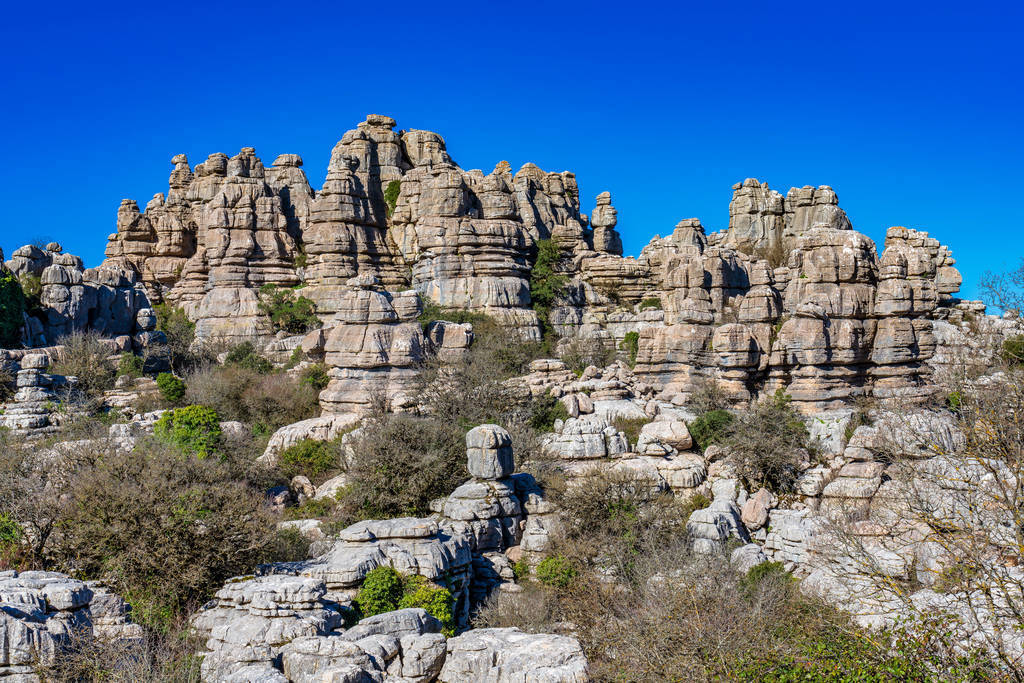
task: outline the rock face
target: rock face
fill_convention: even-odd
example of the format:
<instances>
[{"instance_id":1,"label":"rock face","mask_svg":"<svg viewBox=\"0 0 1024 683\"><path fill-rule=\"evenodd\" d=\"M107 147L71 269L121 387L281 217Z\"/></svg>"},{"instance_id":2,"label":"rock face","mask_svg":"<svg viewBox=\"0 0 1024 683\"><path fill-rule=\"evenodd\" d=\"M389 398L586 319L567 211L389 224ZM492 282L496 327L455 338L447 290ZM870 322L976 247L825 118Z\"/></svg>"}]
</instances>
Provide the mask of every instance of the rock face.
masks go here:
<instances>
[{"instance_id":1,"label":"rock face","mask_svg":"<svg viewBox=\"0 0 1024 683\"><path fill-rule=\"evenodd\" d=\"M327 327L305 345L332 365L332 384L321 396L325 410L334 413L365 411L369 394L383 397L399 410L408 407L408 386L427 341L412 319L426 304L487 314L521 336L537 339L541 329L530 296L530 279L541 241L550 240L559 255L552 268L566 279L563 295L548 312L549 323L565 339L594 339L608 346L635 345L637 375L665 400L682 404L705 379L716 379L735 401L745 401L785 387L800 409L811 412L840 406L861 395L918 399L930 394L935 321L959 320L977 311L953 298L961 279L949 250L921 231L890 228L880 259L872 242L854 229L829 186L791 188L785 195L752 178L734 185L728 230L708 235L698 219L681 220L668 237L655 237L636 258L623 256L611 194L599 193L589 217L582 212L576 176L569 172L551 173L527 163L515 173L502 161L490 173L458 167L437 132L398 129L390 116L371 115L336 143L322 188L311 188L298 155L282 154L266 169L251 147L230 158L218 152L192 169L184 155L173 157L168 192L156 194L143 210L131 199L122 203L102 268L83 270L80 260L53 249L21 247L7 264L14 272L41 277L41 309L26 319L26 341L38 345L85 325L109 335L130 335L142 347L152 333L137 313L160 301L185 308L201 338L261 341L269 352L289 352L294 346L271 340L271 330L259 307L261 285L301 286ZM469 342L435 326L430 343L456 353ZM575 413L579 400L568 397L565 405Z\"/></svg>"},{"instance_id":2,"label":"rock face","mask_svg":"<svg viewBox=\"0 0 1024 683\"><path fill-rule=\"evenodd\" d=\"M37 665L50 666L72 642L79 638L109 638L138 639L142 634L141 627L130 622L130 607L121 599L99 586L92 586L56 572L34 571L20 572L0 571L0 678L13 681L37 680Z\"/></svg>"}]
</instances>

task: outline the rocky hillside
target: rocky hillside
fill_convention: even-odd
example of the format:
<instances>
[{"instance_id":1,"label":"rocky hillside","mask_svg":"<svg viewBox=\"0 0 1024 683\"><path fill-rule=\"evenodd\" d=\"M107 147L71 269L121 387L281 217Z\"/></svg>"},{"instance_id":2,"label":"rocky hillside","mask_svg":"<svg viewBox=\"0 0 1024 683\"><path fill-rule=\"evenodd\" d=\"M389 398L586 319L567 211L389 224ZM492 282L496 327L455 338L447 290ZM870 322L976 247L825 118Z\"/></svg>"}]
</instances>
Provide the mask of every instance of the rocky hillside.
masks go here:
<instances>
[{"instance_id":1,"label":"rocky hillside","mask_svg":"<svg viewBox=\"0 0 1024 683\"><path fill-rule=\"evenodd\" d=\"M336 143L322 188L312 189L298 155L284 153L266 168L251 147L199 163L175 155L168 189L145 204L123 200L101 265L90 269L55 243L16 248L0 275L0 618L0 675L19 680L83 679L248 681L795 680L862 680L841 672L874 671L878 680L984 680L1024 672L1019 486L1024 466L1019 416L1024 409L1024 329L1017 315L987 316L984 303L956 299L961 280L950 250L922 231L893 226L882 249L854 229L830 186L793 188L784 196L752 178L734 185L728 230L708 234L695 217L652 239L637 257L625 257L609 192L584 214L574 174L499 163L491 173L459 168L436 132L396 129L390 117L371 115Z\"/></svg>"}]
</instances>

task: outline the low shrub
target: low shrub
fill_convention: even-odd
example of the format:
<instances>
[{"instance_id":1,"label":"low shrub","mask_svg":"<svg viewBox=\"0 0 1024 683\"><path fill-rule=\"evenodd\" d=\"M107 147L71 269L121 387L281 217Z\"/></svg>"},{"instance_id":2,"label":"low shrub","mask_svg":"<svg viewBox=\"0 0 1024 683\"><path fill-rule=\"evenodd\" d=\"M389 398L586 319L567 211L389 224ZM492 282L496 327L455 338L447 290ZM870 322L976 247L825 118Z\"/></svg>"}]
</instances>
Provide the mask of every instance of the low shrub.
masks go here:
<instances>
[{"instance_id":1,"label":"low shrub","mask_svg":"<svg viewBox=\"0 0 1024 683\"><path fill-rule=\"evenodd\" d=\"M631 331L626 333L625 337L619 346L620 350L626 351L630 367L635 366L639 344L639 333L635 331Z\"/></svg>"},{"instance_id":2,"label":"low shrub","mask_svg":"<svg viewBox=\"0 0 1024 683\"><path fill-rule=\"evenodd\" d=\"M559 357L567 366L571 370L578 376L589 366L604 368L615 360L615 351L598 338L589 337L587 338L573 338L567 342L563 341L560 345Z\"/></svg>"},{"instance_id":3,"label":"low shrub","mask_svg":"<svg viewBox=\"0 0 1024 683\"><path fill-rule=\"evenodd\" d=\"M326 365L322 363L314 363L303 369L300 373L300 383L307 385L319 392L328 386L330 379Z\"/></svg>"},{"instance_id":4,"label":"low shrub","mask_svg":"<svg viewBox=\"0 0 1024 683\"><path fill-rule=\"evenodd\" d=\"M563 403L548 393L533 399L530 403L530 409L529 424L531 428L541 433L551 432L554 428L554 423L558 420L566 420L570 417L568 411Z\"/></svg>"},{"instance_id":5,"label":"low shrub","mask_svg":"<svg viewBox=\"0 0 1024 683\"><path fill-rule=\"evenodd\" d=\"M809 447L809 432L804 422L790 404L790 397L780 388L773 396L758 403L752 410L740 412L730 426L724 443L741 476L752 490L763 487L780 492L786 492L792 489L798 475L801 452Z\"/></svg>"},{"instance_id":6,"label":"low shrub","mask_svg":"<svg viewBox=\"0 0 1024 683\"><path fill-rule=\"evenodd\" d=\"M259 288L260 301L259 309L262 314L268 317L275 332L282 331L288 334L301 334L321 326L321 322L316 315L316 308L313 301L296 293L294 289L280 288L273 284L265 284Z\"/></svg>"},{"instance_id":7,"label":"low shrub","mask_svg":"<svg viewBox=\"0 0 1024 683\"><path fill-rule=\"evenodd\" d=\"M297 475L303 475L316 483L326 473L339 469L340 459L338 449L334 443L305 439L283 450L279 455L279 465L282 471L289 479Z\"/></svg>"},{"instance_id":8,"label":"low shrub","mask_svg":"<svg viewBox=\"0 0 1024 683\"><path fill-rule=\"evenodd\" d=\"M193 405L164 412L154 426L154 432L158 437L188 453L194 454L202 458L217 452L221 437L218 414L215 410L201 405Z\"/></svg>"},{"instance_id":9,"label":"low shrub","mask_svg":"<svg viewBox=\"0 0 1024 683\"><path fill-rule=\"evenodd\" d=\"M395 610L403 596L404 590L402 575L390 566L381 566L369 571L365 576L356 598L356 602L363 617L368 617Z\"/></svg>"},{"instance_id":10,"label":"low shrub","mask_svg":"<svg viewBox=\"0 0 1024 683\"><path fill-rule=\"evenodd\" d=\"M270 374L273 370L273 364L267 359L257 352L252 342L243 342L230 349L225 356L224 361L224 365L229 366L234 366L250 370L259 374Z\"/></svg>"},{"instance_id":11,"label":"low shrub","mask_svg":"<svg viewBox=\"0 0 1024 683\"><path fill-rule=\"evenodd\" d=\"M175 308L165 303L155 305L153 309L157 319L157 329L163 332L167 340L166 346L171 366L174 370L181 372L194 363L196 359L192 349L192 345L195 338L195 324L189 320L183 308Z\"/></svg>"},{"instance_id":12,"label":"low shrub","mask_svg":"<svg viewBox=\"0 0 1024 683\"><path fill-rule=\"evenodd\" d=\"M162 398L172 404L177 404L181 402L185 395L187 389L185 383L173 374L168 372L157 374L156 382Z\"/></svg>"},{"instance_id":13,"label":"low shrub","mask_svg":"<svg viewBox=\"0 0 1024 683\"><path fill-rule=\"evenodd\" d=\"M570 560L562 555L552 555L541 560L536 569L536 578L544 585L555 588L568 588L580 573Z\"/></svg>"},{"instance_id":14,"label":"low shrub","mask_svg":"<svg viewBox=\"0 0 1024 683\"><path fill-rule=\"evenodd\" d=\"M659 297L649 297L642 300L639 305L639 310L643 311L647 309L662 309L662 303Z\"/></svg>"},{"instance_id":15,"label":"low shrub","mask_svg":"<svg viewBox=\"0 0 1024 683\"><path fill-rule=\"evenodd\" d=\"M735 419L733 414L725 410L718 409L704 413L688 425L689 431L694 441L702 451L707 449L710 445L723 442L728 435L730 427Z\"/></svg>"},{"instance_id":16,"label":"low shrub","mask_svg":"<svg viewBox=\"0 0 1024 683\"><path fill-rule=\"evenodd\" d=\"M1001 357L1007 363L1013 366L1024 365L1024 335L1016 335L1003 341L1001 349Z\"/></svg>"},{"instance_id":17,"label":"low shrub","mask_svg":"<svg viewBox=\"0 0 1024 683\"><path fill-rule=\"evenodd\" d=\"M401 189L401 180L393 180L389 182L384 191L384 198L387 209L387 215L390 219L396 208Z\"/></svg>"},{"instance_id":18,"label":"low shrub","mask_svg":"<svg viewBox=\"0 0 1024 683\"><path fill-rule=\"evenodd\" d=\"M256 433L267 433L286 425L316 416L319 411L318 397L319 391L295 375L280 373L262 374L253 369L249 362L220 366L207 366L192 372L185 378L187 403L205 405L215 409L222 419L239 421L251 425Z\"/></svg>"},{"instance_id":19,"label":"low shrub","mask_svg":"<svg viewBox=\"0 0 1024 683\"><path fill-rule=\"evenodd\" d=\"M88 397L93 398L100 396L103 392L113 388L116 371L109 359L110 347L97 332L76 332L61 339L62 350L58 353L56 362L51 369L53 373L68 376L74 376L77 380L75 389Z\"/></svg>"},{"instance_id":20,"label":"low shrub","mask_svg":"<svg viewBox=\"0 0 1024 683\"><path fill-rule=\"evenodd\" d=\"M442 633L450 637L455 635L455 623L453 610L454 600L450 590L432 583L423 576L413 575L405 578L403 589L404 593L398 604L398 609L415 608L421 608L441 622L442 626Z\"/></svg>"},{"instance_id":21,"label":"low shrub","mask_svg":"<svg viewBox=\"0 0 1024 683\"><path fill-rule=\"evenodd\" d=\"M347 471L350 483L340 501L345 515L352 521L361 518L385 518L405 516L425 516L430 514L429 501L448 495L468 478L465 454L465 432L459 425L434 419L402 415L385 414L367 423L351 441L352 456Z\"/></svg>"},{"instance_id":22,"label":"low shrub","mask_svg":"<svg viewBox=\"0 0 1024 683\"><path fill-rule=\"evenodd\" d=\"M0 348L13 348L19 346L21 341L21 330L24 324L23 314L27 309L26 297L18 280L12 271L0 267Z\"/></svg>"},{"instance_id":23,"label":"low shrub","mask_svg":"<svg viewBox=\"0 0 1024 683\"><path fill-rule=\"evenodd\" d=\"M441 622L444 634L450 636L454 635L453 596L448 589L434 584L422 576L414 575L404 576L389 566L382 566L369 571L366 575L357 595L356 603L363 618L399 609L421 608Z\"/></svg>"},{"instance_id":24,"label":"low shrub","mask_svg":"<svg viewBox=\"0 0 1024 683\"><path fill-rule=\"evenodd\" d=\"M116 377L126 376L134 379L143 376L143 359L135 354L126 352L121 354L116 373Z\"/></svg>"},{"instance_id":25,"label":"low shrub","mask_svg":"<svg viewBox=\"0 0 1024 683\"><path fill-rule=\"evenodd\" d=\"M651 418L644 417L630 418L619 415L615 415L611 421L614 428L618 431L624 433L630 448L635 448L638 440L639 434L643 427L652 421Z\"/></svg>"}]
</instances>

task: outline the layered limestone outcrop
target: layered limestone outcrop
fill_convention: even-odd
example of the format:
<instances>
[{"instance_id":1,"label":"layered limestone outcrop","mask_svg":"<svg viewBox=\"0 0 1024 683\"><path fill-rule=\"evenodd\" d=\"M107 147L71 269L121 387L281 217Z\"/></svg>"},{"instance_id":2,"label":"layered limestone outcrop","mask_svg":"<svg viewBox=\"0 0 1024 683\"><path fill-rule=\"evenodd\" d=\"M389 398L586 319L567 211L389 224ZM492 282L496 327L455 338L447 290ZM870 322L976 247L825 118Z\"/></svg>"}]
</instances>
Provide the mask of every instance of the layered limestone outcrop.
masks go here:
<instances>
[{"instance_id":1,"label":"layered limestone outcrop","mask_svg":"<svg viewBox=\"0 0 1024 683\"><path fill-rule=\"evenodd\" d=\"M175 155L166 193L155 194L142 211L133 199L122 202L101 268L85 270L79 260L55 250L24 247L16 251L7 267L42 278L41 309L26 318L26 343L38 346L87 325L110 335L137 333L136 312L158 302L185 308L200 338L261 341L272 352L295 347L276 339L261 306L260 286L300 287L327 328L303 344L333 367L332 384L321 397L329 412L357 412L368 404L367 393L382 394L400 409L426 340L415 328L415 312L430 305L486 314L522 337L538 339L542 329L531 299L531 277L543 240L558 248L554 269L565 281L561 296L546 314L552 328L562 339L595 339L612 348L636 334L636 373L666 400L682 404L703 379L717 379L738 402L785 387L804 411L832 408L861 395L918 398L930 393L937 320L960 322L977 311L954 297L961 280L949 249L923 232L900 227L889 229L881 256L874 242L855 230L829 185L793 187L784 195L752 177L734 185L727 230L708 234L698 218L681 220L667 237L656 236L636 257L624 255L611 193L598 193L588 216L573 172L548 172L528 162L516 172L503 160L490 173L458 167L440 134L418 129L400 130L390 116L370 115L336 143L321 188L311 186L298 154L281 154L267 169L251 147L232 157L217 152L193 168L184 155Z\"/></svg>"}]
</instances>

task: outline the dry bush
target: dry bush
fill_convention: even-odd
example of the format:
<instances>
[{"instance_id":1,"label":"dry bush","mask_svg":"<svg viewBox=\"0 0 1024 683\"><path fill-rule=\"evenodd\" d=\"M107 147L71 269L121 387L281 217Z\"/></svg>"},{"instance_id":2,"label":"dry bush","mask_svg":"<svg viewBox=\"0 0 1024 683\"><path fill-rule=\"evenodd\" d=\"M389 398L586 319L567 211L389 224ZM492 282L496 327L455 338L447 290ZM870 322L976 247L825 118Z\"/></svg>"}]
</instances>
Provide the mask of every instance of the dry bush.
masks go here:
<instances>
[{"instance_id":1,"label":"dry bush","mask_svg":"<svg viewBox=\"0 0 1024 683\"><path fill-rule=\"evenodd\" d=\"M592 677L598 681L821 680L929 680L927 665L918 651L906 648L890 651L888 638L861 631L835 609L801 595L795 582L776 565L761 568L746 576L737 574L722 556L692 556L682 538L674 542L648 546L636 561L632 582L609 581L606 573L588 569L564 589L555 589L528 581L520 593L494 595L476 615L475 627L518 627L528 631L547 632L569 629L579 637L590 661ZM872 676L868 678L850 679L842 677L859 671Z\"/></svg>"},{"instance_id":2,"label":"dry bush","mask_svg":"<svg viewBox=\"0 0 1024 683\"><path fill-rule=\"evenodd\" d=\"M470 477L466 468L465 433L457 424L413 416L383 414L365 425L351 441L351 455L348 469L349 483L340 499L340 514L352 521L361 518L384 518L404 516L424 516L430 514L429 501L447 495Z\"/></svg>"},{"instance_id":3,"label":"dry bush","mask_svg":"<svg viewBox=\"0 0 1024 683\"><path fill-rule=\"evenodd\" d=\"M579 375L589 366L603 368L615 361L617 357L616 351L601 340L593 337L575 338L559 344L559 358L575 373Z\"/></svg>"},{"instance_id":4,"label":"dry bush","mask_svg":"<svg viewBox=\"0 0 1024 683\"><path fill-rule=\"evenodd\" d=\"M68 646L51 665L37 667L36 674L45 681L85 683L133 683L141 681L158 681L166 683L199 683L201 659L195 654L202 646L187 632L187 624L181 623L168 633L145 632L140 640L131 639L107 640L86 637L80 632L72 632Z\"/></svg>"},{"instance_id":5,"label":"dry bush","mask_svg":"<svg viewBox=\"0 0 1024 683\"><path fill-rule=\"evenodd\" d=\"M63 347L50 371L55 374L73 376L77 379L75 390L90 398L98 397L105 391L113 388L116 372L116 365L109 359L113 346L98 333L90 332L76 332L65 337L60 340Z\"/></svg>"},{"instance_id":6,"label":"dry bush","mask_svg":"<svg viewBox=\"0 0 1024 683\"><path fill-rule=\"evenodd\" d=\"M763 400L749 410L738 412L730 425L724 443L730 458L736 465L739 473L751 490L764 487L777 492L787 492L791 490L799 474L799 464L808 447L809 432L804 422L791 406L789 397L780 389L771 397Z\"/></svg>"},{"instance_id":7,"label":"dry bush","mask_svg":"<svg viewBox=\"0 0 1024 683\"><path fill-rule=\"evenodd\" d=\"M729 408L731 404L725 391L717 379L698 376L693 382L693 386L687 406L698 416L717 410L724 410Z\"/></svg>"},{"instance_id":8,"label":"dry bush","mask_svg":"<svg viewBox=\"0 0 1024 683\"><path fill-rule=\"evenodd\" d=\"M167 626L179 613L204 601L230 576L251 571L258 563L274 559L299 559L287 555L296 546L278 536L275 520L264 507L262 471L227 449L218 457L196 458L150 438L143 438L131 452L121 452L112 444L101 439L48 453L0 447L0 505L24 530L26 552L24 565L69 572L82 578L101 579L134 605L137 618L146 624Z\"/></svg>"},{"instance_id":9,"label":"dry bush","mask_svg":"<svg viewBox=\"0 0 1024 683\"><path fill-rule=\"evenodd\" d=\"M186 378L186 403L208 406L215 409L223 420L236 420L251 425L259 432L272 432L282 426L315 416L319 413L318 392L314 387L295 376L284 373L261 374L249 368L238 365L215 366L209 365L192 372Z\"/></svg>"}]
</instances>

